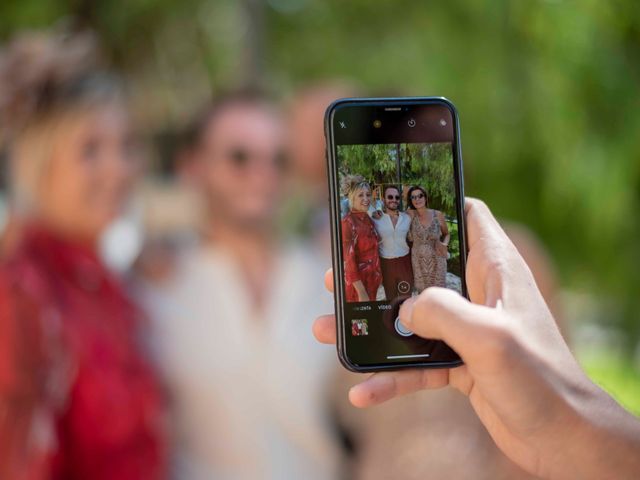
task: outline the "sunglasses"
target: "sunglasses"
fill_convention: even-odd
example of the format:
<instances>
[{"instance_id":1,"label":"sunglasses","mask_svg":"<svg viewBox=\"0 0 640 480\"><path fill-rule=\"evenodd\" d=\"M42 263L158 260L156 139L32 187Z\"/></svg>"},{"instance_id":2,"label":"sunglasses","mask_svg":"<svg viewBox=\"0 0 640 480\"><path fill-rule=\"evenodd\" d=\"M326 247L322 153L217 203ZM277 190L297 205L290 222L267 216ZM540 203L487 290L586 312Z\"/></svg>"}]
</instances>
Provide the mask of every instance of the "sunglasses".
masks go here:
<instances>
[{"instance_id":1,"label":"sunglasses","mask_svg":"<svg viewBox=\"0 0 640 480\"><path fill-rule=\"evenodd\" d=\"M400 196L398 195L388 195L386 196L387 200L400 200Z\"/></svg>"},{"instance_id":2,"label":"sunglasses","mask_svg":"<svg viewBox=\"0 0 640 480\"><path fill-rule=\"evenodd\" d=\"M423 193L419 193L415 195L411 195L411 199L414 200L416 200L424 198L424 194Z\"/></svg>"},{"instance_id":3,"label":"sunglasses","mask_svg":"<svg viewBox=\"0 0 640 480\"><path fill-rule=\"evenodd\" d=\"M227 151L227 158L229 159L233 166L239 169L246 169L250 164L255 162L261 156L247 149L241 147L237 147ZM278 170L282 172L287 170L288 166L288 158L284 152L277 152L271 159L273 166Z\"/></svg>"}]
</instances>

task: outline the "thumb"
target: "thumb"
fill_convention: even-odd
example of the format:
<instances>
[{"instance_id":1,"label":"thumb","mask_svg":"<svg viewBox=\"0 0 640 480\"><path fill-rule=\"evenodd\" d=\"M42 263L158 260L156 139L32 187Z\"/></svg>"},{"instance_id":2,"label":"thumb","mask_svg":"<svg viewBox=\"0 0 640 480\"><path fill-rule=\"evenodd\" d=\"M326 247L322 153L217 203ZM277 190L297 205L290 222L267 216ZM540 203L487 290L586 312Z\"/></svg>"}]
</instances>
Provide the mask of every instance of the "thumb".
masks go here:
<instances>
[{"instance_id":1,"label":"thumb","mask_svg":"<svg viewBox=\"0 0 640 480\"><path fill-rule=\"evenodd\" d=\"M442 340L455 350L466 363L471 363L486 355L487 342L495 338L495 333L501 329L502 321L502 310L474 304L450 289L431 287L417 297L404 301L399 313L401 322L408 328L421 337L425 338Z\"/></svg>"}]
</instances>

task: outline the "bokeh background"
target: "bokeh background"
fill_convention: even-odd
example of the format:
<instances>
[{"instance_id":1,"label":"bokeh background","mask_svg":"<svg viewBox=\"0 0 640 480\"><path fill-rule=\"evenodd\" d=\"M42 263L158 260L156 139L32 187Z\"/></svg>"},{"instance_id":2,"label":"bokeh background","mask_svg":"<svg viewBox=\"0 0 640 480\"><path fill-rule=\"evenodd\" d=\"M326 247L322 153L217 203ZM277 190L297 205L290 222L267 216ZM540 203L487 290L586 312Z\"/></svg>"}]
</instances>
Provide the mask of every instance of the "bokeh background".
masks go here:
<instances>
[{"instance_id":1,"label":"bokeh background","mask_svg":"<svg viewBox=\"0 0 640 480\"><path fill-rule=\"evenodd\" d=\"M352 0L126 0L6 0L0 3L0 43L19 31L63 26L96 31L109 59L129 80L138 128L149 146L150 167L147 184L168 185L176 134L204 99L241 85L261 85L285 99L296 90L315 83L339 79L365 95L445 95L457 105L461 118L467 195L483 198L500 218L527 225L547 247L560 279L563 305L575 350L590 375L636 413L640 413L640 98L640 3L633 0L520 0L378 1Z\"/></svg>"}]
</instances>

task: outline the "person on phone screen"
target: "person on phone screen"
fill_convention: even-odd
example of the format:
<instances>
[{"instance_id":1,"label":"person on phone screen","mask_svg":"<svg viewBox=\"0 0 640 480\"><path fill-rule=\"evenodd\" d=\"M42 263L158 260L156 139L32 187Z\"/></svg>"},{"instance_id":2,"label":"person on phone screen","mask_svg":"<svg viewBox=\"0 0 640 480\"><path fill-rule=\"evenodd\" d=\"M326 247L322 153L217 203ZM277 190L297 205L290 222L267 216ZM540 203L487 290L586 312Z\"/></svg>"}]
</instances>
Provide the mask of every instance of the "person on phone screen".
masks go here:
<instances>
[{"instance_id":1,"label":"person on phone screen","mask_svg":"<svg viewBox=\"0 0 640 480\"><path fill-rule=\"evenodd\" d=\"M420 292L429 287L433 286L446 287L447 252L450 236L443 212L429 208L426 190L419 186L414 186L409 189L407 196L408 200L408 208L407 212L411 217L411 224L408 237L413 243L412 248L412 264L416 291Z\"/></svg>"},{"instance_id":2,"label":"person on phone screen","mask_svg":"<svg viewBox=\"0 0 640 480\"><path fill-rule=\"evenodd\" d=\"M383 191L384 212L377 212L372 217L376 230L380 239L379 246L380 261L386 300L391 301L399 296L410 295L413 289L413 274L410 249L407 239L412 220L410 216L400 210L401 193L399 187L392 185L386 185Z\"/></svg>"},{"instance_id":3,"label":"person on phone screen","mask_svg":"<svg viewBox=\"0 0 640 480\"><path fill-rule=\"evenodd\" d=\"M342 194L348 198L350 211L341 221L342 229L342 238L347 302L363 302L376 300L378 290L382 282L382 276L379 253L379 239L373 222L368 213L371 202L371 187L361 175L346 175L342 182Z\"/></svg>"}]
</instances>

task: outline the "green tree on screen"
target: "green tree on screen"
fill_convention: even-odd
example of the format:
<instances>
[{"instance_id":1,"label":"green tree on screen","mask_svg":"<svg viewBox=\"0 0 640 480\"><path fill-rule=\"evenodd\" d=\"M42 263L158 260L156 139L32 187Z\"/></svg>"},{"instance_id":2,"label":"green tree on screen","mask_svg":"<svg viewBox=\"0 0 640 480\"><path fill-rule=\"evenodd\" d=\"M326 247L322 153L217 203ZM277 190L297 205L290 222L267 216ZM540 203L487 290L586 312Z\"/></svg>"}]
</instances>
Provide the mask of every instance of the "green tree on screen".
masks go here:
<instances>
[{"instance_id":1,"label":"green tree on screen","mask_svg":"<svg viewBox=\"0 0 640 480\"><path fill-rule=\"evenodd\" d=\"M344 145L338 147L339 167L341 174L360 174L376 185L388 184L407 185L420 185L428 191L430 205L434 208L444 211L450 216L455 216L455 188L453 176L453 158L450 143L435 143L433 144L394 144L372 145Z\"/></svg>"}]
</instances>

